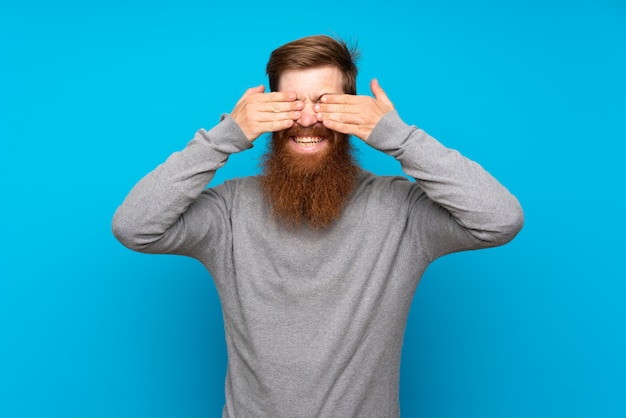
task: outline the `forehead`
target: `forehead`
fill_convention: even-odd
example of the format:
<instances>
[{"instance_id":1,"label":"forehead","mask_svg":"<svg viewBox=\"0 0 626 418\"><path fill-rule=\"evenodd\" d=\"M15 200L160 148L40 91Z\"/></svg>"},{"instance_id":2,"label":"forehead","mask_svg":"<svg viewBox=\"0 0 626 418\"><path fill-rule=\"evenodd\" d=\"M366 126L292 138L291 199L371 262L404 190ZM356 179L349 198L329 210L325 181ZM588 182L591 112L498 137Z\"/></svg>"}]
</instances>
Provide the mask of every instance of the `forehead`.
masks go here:
<instances>
[{"instance_id":1,"label":"forehead","mask_svg":"<svg viewBox=\"0 0 626 418\"><path fill-rule=\"evenodd\" d=\"M343 76L341 72L337 67L330 66L302 69L294 69L286 70L281 74L278 84L278 91L295 91L300 98L332 93L343 93Z\"/></svg>"}]
</instances>

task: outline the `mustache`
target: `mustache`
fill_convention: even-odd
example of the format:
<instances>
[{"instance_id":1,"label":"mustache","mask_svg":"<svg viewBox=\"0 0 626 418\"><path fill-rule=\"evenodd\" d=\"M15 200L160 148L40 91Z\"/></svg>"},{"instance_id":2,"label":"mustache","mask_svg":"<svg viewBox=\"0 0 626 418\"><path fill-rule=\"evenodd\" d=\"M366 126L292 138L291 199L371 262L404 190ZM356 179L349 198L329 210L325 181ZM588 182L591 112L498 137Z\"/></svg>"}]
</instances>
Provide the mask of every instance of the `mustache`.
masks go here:
<instances>
[{"instance_id":1,"label":"mustache","mask_svg":"<svg viewBox=\"0 0 626 418\"><path fill-rule=\"evenodd\" d=\"M277 132L280 138L286 139L290 137L297 136L309 136L322 137L328 139L332 139L334 135L334 131L327 128L321 124L317 124L309 127L303 127L295 123L293 126L283 131Z\"/></svg>"}]
</instances>

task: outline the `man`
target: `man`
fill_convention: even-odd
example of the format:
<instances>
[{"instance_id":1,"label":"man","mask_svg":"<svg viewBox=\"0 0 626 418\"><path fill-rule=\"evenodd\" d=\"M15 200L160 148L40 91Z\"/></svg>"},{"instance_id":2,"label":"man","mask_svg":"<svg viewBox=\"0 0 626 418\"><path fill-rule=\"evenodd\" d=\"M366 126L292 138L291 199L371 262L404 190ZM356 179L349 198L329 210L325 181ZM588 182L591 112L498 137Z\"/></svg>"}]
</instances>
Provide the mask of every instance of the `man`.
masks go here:
<instances>
[{"instance_id":1,"label":"man","mask_svg":"<svg viewBox=\"0 0 626 418\"><path fill-rule=\"evenodd\" d=\"M356 95L356 51L328 36L312 36L288 43L272 52L267 68L271 93L265 93L262 86L248 89L232 111L209 131L200 130L183 150L174 154L136 185L115 214L113 225L114 235L127 246L141 252L184 254L202 261L214 279L222 305L228 353L224 417L398 417L399 364L406 320L414 291L429 262L450 252L501 245L512 239L523 225L523 213L517 200L479 165L448 149L421 130L404 123L375 79L371 84L372 97ZM265 132L273 132L270 151L263 161L263 172L258 176L232 180L214 188L205 188L231 154L250 148L254 140ZM349 135L397 159L415 182L399 177L378 177L359 168L352 157Z\"/></svg>"}]
</instances>

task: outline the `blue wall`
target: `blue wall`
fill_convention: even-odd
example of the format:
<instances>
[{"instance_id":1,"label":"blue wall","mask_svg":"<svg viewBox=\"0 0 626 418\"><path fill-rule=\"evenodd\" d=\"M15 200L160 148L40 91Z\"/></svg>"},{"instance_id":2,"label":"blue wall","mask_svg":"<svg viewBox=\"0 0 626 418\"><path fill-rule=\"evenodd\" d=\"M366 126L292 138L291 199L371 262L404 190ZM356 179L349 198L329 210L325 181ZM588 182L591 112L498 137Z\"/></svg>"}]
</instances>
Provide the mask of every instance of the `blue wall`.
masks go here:
<instances>
[{"instance_id":1,"label":"blue wall","mask_svg":"<svg viewBox=\"0 0 626 418\"><path fill-rule=\"evenodd\" d=\"M368 93L368 80L377 76L405 120L422 127L449 146L480 162L518 196L526 210L526 226L517 239L505 247L446 256L431 265L418 289L408 325L402 367L401 406L404 417L626 417L626 276L623 261L625 227L623 195L626 97L626 6L622 0L500 2L496 1L368 2L234 2L166 1L26 2L0 3L0 180L2 221L0 277L0 417L216 417L221 412L226 359L219 303L210 277L196 261L179 257L141 255L122 248L110 234L111 215L135 182L175 150L182 148L198 128L214 126L222 112L229 112L246 88L265 82L264 65L272 48L303 35L326 33L358 40L362 49L360 93ZM254 150L233 157L216 181L257 172L256 160L263 147L260 141ZM386 157L362 147L361 158L367 169L383 174L398 173L398 166Z\"/></svg>"}]
</instances>

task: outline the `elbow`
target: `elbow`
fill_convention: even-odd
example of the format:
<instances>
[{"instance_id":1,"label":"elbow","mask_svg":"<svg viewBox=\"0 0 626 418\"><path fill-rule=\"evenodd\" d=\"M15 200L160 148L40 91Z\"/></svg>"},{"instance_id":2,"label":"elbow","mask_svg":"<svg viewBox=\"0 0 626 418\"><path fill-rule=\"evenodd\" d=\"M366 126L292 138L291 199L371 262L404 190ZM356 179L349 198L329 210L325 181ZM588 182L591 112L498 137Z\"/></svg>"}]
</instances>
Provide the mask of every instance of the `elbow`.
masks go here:
<instances>
[{"instance_id":1,"label":"elbow","mask_svg":"<svg viewBox=\"0 0 626 418\"><path fill-rule=\"evenodd\" d=\"M121 244L130 249L137 251L141 251L142 246L140 242L140 234L137 233L128 219L121 215L119 209L114 215L111 226L113 235Z\"/></svg>"},{"instance_id":2,"label":"elbow","mask_svg":"<svg viewBox=\"0 0 626 418\"><path fill-rule=\"evenodd\" d=\"M499 213L497 226L493 231L497 231L495 239L495 245L501 245L506 244L516 237L523 227L524 223L524 212L517 199L513 198L510 204L506 206L506 208Z\"/></svg>"},{"instance_id":3,"label":"elbow","mask_svg":"<svg viewBox=\"0 0 626 418\"><path fill-rule=\"evenodd\" d=\"M488 212L482 213L481 217L482 219L480 228L470 229L470 234L483 243L479 247L494 247L503 245L509 242L515 238L522 228L524 224L524 214L522 209L517 200L513 199L508 205L502 205L498 208Z\"/></svg>"},{"instance_id":4,"label":"elbow","mask_svg":"<svg viewBox=\"0 0 626 418\"><path fill-rule=\"evenodd\" d=\"M159 233L154 231L154 225L147 224L131 214L134 212L127 213L123 208L117 211L113 217L111 226L113 235L120 243L131 250L143 253L156 253L163 252L161 247L164 234Z\"/></svg>"}]
</instances>

